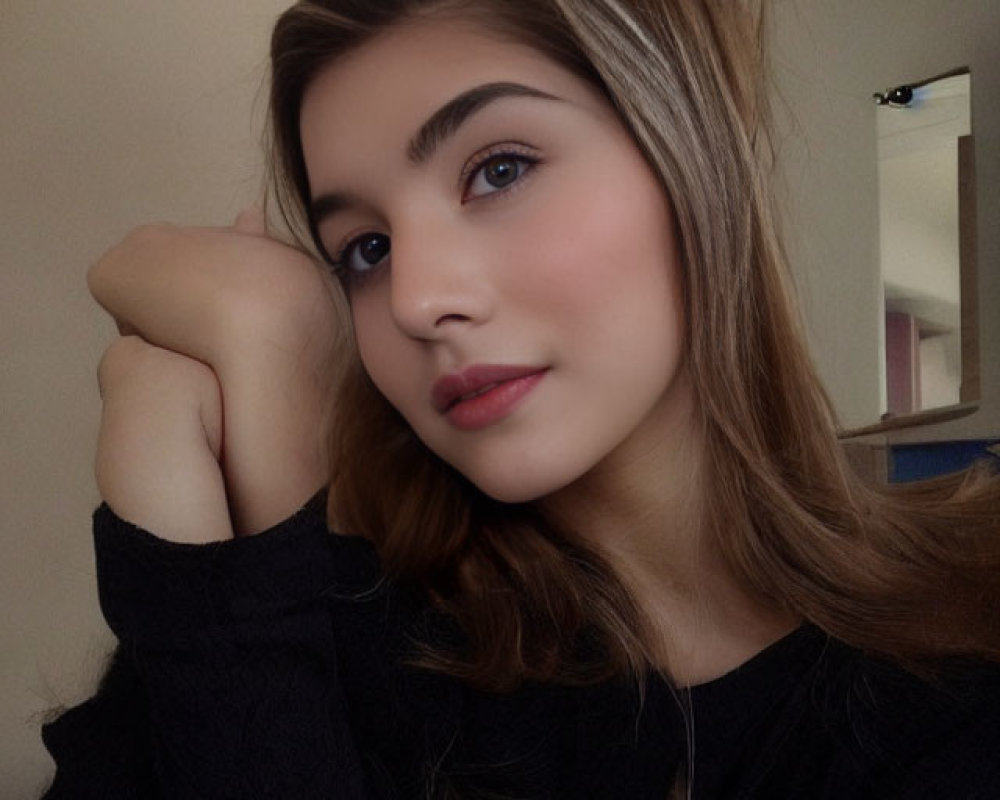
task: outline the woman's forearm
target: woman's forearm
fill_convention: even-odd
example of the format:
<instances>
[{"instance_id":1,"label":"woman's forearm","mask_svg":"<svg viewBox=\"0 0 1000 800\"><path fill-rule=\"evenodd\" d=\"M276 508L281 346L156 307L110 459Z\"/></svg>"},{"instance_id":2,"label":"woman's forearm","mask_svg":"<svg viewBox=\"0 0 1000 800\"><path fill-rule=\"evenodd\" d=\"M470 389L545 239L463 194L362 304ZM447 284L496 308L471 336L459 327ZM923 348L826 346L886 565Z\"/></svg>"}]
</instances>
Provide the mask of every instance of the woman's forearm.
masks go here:
<instances>
[{"instance_id":1,"label":"woman's forearm","mask_svg":"<svg viewBox=\"0 0 1000 800\"><path fill-rule=\"evenodd\" d=\"M306 254L263 235L248 234L233 228L186 227L160 224L138 227L108 251L88 270L88 286L95 299L115 320L153 344L193 357L217 368L242 344L231 335L242 332L248 317L282 345L297 334L297 320L314 294L325 292L322 276Z\"/></svg>"},{"instance_id":2,"label":"woman's forearm","mask_svg":"<svg viewBox=\"0 0 1000 800\"><path fill-rule=\"evenodd\" d=\"M222 472L218 462L222 437L222 399L216 378L210 369L202 363L149 344L134 335L118 339L104 355L99 370L103 407L95 467L97 481L102 497L118 515L171 541L197 543L224 540L233 536Z\"/></svg>"}]
</instances>

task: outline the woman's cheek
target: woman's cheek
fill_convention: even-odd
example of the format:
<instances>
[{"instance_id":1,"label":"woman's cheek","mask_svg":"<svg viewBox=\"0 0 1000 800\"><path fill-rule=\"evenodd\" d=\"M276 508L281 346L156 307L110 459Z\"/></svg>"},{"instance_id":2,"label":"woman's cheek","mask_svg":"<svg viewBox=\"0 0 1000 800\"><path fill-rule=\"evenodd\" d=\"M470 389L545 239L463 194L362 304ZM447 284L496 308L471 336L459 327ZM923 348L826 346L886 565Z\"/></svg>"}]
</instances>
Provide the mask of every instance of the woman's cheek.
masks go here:
<instances>
[{"instance_id":1,"label":"woman's cheek","mask_svg":"<svg viewBox=\"0 0 1000 800\"><path fill-rule=\"evenodd\" d=\"M523 216L511 235L509 229L499 235L493 246L495 256L504 268L497 273L508 278L508 295L545 313L570 305L575 312L566 324L586 331L593 320L585 311L600 315L615 295L631 295L637 288L660 295L671 282L676 269L668 202L639 154L636 161L627 159L624 164L593 165L585 176L561 176L523 208Z\"/></svg>"}]
</instances>

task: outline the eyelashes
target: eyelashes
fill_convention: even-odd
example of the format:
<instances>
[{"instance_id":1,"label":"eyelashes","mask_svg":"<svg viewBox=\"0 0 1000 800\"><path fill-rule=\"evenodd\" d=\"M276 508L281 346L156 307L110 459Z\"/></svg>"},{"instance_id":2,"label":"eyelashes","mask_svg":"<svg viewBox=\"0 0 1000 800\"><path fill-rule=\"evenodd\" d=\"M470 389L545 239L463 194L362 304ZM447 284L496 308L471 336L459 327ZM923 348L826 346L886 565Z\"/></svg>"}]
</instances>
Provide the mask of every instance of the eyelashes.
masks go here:
<instances>
[{"instance_id":1,"label":"eyelashes","mask_svg":"<svg viewBox=\"0 0 1000 800\"><path fill-rule=\"evenodd\" d=\"M390 249L390 241L388 236L375 233L369 233L353 238L339 252L332 263L333 269L342 280L349 281L354 281L363 276L378 266L384 258L388 256Z\"/></svg>"},{"instance_id":2,"label":"eyelashes","mask_svg":"<svg viewBox=\"0 0 1000 800\"><path fill-rule=\"evenodd\" d=\"M506 191L521 179L523 175L539 163L539 158L511 145L493 148L476 157L463 172L459 182L463 189L463 202L480 197ZM478 187L477 193L471 194L472 189Z\"/></svg>"},{"instance_id":3,"label":"eyelashes","mask_svg":"<svg viewBox=\"0 0 1000 800\"><path fill-rule=\"evenodd\" d=\"M461 204L491 200L508 194L520 187L526 175L540 163L540 158L520 145L507 144L492 147L473 158L461 173L458 182L462 195ZM387 259L391 250L390 236L374 232L366 232L344 241L331 261L331 267L339 279L349 286L354 287L367 278Z\"/></svg>"}]
</instances>

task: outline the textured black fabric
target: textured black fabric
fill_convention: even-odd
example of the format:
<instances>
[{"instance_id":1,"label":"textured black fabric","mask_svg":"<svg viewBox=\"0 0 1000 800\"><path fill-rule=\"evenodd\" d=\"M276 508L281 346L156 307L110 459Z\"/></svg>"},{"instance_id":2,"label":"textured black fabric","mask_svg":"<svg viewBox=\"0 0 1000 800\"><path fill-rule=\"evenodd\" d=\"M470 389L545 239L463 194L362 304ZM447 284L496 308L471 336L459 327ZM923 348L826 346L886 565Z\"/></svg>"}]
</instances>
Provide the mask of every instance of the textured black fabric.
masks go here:
<instances>
[{"instance_id":1,"label":"textured black fabric","mask_svg":"<svg viewBox=\"0 0 1000 800\"><path fill-rule=\"evenodd\" d=\"M47 798L303 798L542 798L666 800L679 773L687 776L696 800L751 798L964 800L1000 798L1000 678L996 667L964 665L935 687L830 639L812 626L804 626L719 680L679 692L656 676L640 689L624 680L586 688L530 685L510 694L489 694L406 665L414 642L443 630L442 621L415 596L383 582L377 559L366 541L327 533L320 496L295 516L261 535L207 546L168 543L119 519L104 505L95 512L94 535L102 611L121 644L96 696L43 727L43 739L58 767Z\"/></svg>"}]
</instances>

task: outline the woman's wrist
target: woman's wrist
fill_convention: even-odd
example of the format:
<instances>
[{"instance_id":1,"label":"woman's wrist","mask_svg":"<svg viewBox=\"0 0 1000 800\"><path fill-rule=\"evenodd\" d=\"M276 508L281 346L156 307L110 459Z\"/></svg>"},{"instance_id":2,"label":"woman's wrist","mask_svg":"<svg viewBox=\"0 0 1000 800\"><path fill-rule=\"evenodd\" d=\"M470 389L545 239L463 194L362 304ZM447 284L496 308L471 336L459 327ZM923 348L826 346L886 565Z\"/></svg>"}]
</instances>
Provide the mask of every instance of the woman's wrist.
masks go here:
<instances>
[{"instance_id":1,"label":"woman's wrist","mask_svg":"<svg viewBox=\"0 0 1000 800\"><path fill-rule=\"evenodd\" d=\"M106 351L99 369L103 408L95 465L96 478L102 497L118 515L173 542L199 543L233 538L222 472L217 459L222 447L222 401L218 383L210 368L197 361L154 346L133 335L116 340Z\"/></svg>"}]
</instances>

